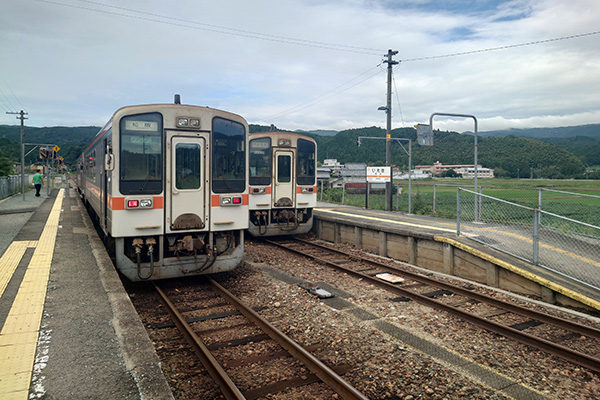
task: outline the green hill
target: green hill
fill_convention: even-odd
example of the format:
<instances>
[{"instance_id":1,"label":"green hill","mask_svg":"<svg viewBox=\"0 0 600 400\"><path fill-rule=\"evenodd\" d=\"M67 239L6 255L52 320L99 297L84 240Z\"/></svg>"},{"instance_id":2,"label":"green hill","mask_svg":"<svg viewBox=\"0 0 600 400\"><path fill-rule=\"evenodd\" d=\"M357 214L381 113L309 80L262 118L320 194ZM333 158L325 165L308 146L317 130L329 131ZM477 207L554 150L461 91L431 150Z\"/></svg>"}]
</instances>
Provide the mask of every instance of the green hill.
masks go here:
<instances>
[{"instance_id":1,"label":"green hill","mask_svg":"<svg viewBox=\"0 0 600 400\"><path fill-rule=\"evenodd\" d=\"M557 137L540 140L512 135L513 136L479 137L478 160L481 166L494 169L498 177L528 177L531 173L546 178L571 178L582 177L585 170L585 165L600 165L600 139L588 136ZM309 132L301 132L315 138L318 143L318 157L321 162L326 158L337 158L341 163L364 162L373 165L385 165L385 140L363 140L361 146L357 146L357 136L376 137L385 138L385 130L377 126L341 131L334 135L324 136ZM472 164L474 157L473 135L434 131L434 146L428 147L419 146L416 142L416 131L412 128L400 128L392 131L392 137L412 139L413 165L430 164L439 161L445 164ZM91 126L82 127L25 127L25 143L40 144L57 144L61 149L58 155L63 156L67 165L74 164L86 145L92 140L100 128ZM20 159L20 126L0 125L0 157L16 163ZM391 163L403 169L408 169L408 142L402 142L404 150L396 143L392 144ZM250 124L250 132L268 131L271 127ZM32 151L25 161L29 163L37 161L38 151ZM26 151L34 149L31 144Z\"/></svg>"},{"instance_id":2,"label":"green hill","mask_svg":"<svg viewBox=\"0 0 600 400\"><path fill-rule=\"evenodd\" d=\"M503 137L478 138L478 163L484 167L494 169L498 177L526 177L535 169L535 175L553 179L581 177L586 169L581 159L569 151L555 144L528 138L511 136ZM317 137L318 145L318 157L321 162L326 158L335 158L342 163L353 162L365 162L372 165L385 165L385 140L363 140L359 148L356 143L358 136L377 137L385 138L385 129L376 127L343 131L332 137ZM434 131L434 146L427 147L419 146L416 142L416 131L410 127L392 130L391 138L403 138L412 139L412 157L413 165L431 164L437 161L447 164L474 164L474 136L449 132ZM408 162L408 155L398 144L392 143L391 164L407 170ZM408 152L408 142L403 142L405 148Z\"/></svg>"}]
</instances>

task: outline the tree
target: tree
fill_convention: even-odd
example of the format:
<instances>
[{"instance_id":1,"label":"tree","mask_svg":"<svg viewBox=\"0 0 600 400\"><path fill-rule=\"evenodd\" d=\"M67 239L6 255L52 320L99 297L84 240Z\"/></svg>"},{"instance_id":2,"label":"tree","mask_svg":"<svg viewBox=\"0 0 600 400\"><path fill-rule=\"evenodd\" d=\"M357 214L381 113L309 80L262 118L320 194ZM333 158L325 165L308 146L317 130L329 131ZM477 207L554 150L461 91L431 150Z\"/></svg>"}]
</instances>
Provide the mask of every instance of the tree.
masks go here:
<instances>
[{"instance_id":1,"label":"tree","mask_svg":"<svg viewBox=\"0 0 600 400\"><path fill-rule=\"evenodd\" d=\"M7 176L11 174L13 165L8 158L4 157L0 157L0 176Z\"/></svg>"},{"instance_id":2,"label":"tree","mask_svg":"<svg viewBox=\"0 0 600 400\"><path fill-rule=\"evenodd\" d=\"M449 169L449 170L443 173L442 175L443 177L456 178L462 176L452 169Z\"/></svg>"}]
</instances>

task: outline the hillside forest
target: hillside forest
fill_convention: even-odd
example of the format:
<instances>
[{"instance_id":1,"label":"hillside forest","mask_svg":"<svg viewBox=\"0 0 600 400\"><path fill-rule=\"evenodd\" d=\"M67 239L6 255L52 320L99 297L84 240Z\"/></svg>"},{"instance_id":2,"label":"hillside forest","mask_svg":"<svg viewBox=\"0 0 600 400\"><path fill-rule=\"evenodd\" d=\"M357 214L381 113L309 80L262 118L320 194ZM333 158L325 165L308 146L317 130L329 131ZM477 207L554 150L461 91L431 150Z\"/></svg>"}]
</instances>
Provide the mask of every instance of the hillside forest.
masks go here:
<instances>
[{"instance_id":1,"label":"hillside forest","mask_svg":"<svg viewBox=\"0 0 600 400\"><path fill-rule=\"evenodd\" d=\"M588 168L594 166L600 166L600 125L591 125L584 129L575 129L580 127L571 127L570 134L565 134L566 127L558 135L555 127L544 134L544 129L491 132L483 132L478 135L478 163L487 168L493 169L497 177L562 179L577 178L600 179L600 168ZM362 140L361 147L357 146L358 136L385 138L385 129L378 126L347 130L325 136L308 132L299 132L316 138L318 145L318 160L336 159L341 163L366 163L370 165L385 165L385 140ZM456 132L434 131L434 145L429 147L417 145L415 128L392 129L391 138L412 139L412 155L413 165L427 165L438 161L444 164L474 164L474 138L472 134L460 134ZM65 164L72 167L85 147L99 131L100 127L87 126L83 127L25 127L26 153L34 149L35 144L59 145L60 149L59 156L64 158ZM0 175L9 175L12 164L20 162L20 127L15 125L0 125ZM403 170L408 170L408 141L402 141L404 148L392 142L391 163ZM250 124L250 133L269 131L270 127ZM38 151L34 150L26 158L26 164L38 162Z\"/></svg>"}]
</instances>

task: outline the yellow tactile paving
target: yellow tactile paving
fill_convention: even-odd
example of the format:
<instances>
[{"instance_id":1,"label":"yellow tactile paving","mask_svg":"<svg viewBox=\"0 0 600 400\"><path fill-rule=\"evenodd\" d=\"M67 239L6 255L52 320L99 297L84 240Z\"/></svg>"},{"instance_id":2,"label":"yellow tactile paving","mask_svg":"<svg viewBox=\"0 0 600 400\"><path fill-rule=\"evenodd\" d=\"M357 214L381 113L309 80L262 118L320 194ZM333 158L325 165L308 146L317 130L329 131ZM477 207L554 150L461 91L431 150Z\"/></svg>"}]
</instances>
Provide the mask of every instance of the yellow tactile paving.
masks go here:
<instances>
[{"instance_id":1,"label":"yellow tactile paving","mask_svg":"<svg viewBox=\"0 0 600 400\"><path fill-rule=\"evenodd\" d=\"M27 248L32 247L36 247L38 241L16 241L11 244L0 259L0 296L1 298L14 272L21 260Z\"/></svg>"},{"instance_id":2,"label":"yellow tactile paving","mask_svg":"<svg viewBox=\"0 0 600 400\"><path fill-rule=\"evenodd\" d=\"M16 400L27 399L29 390L28 388L31 372L24 372L22 373L16 373L12 376L7 378L0 378L0 391L3 400ZM13 388L18 388L25 387L27 384L27 390L22 389L18 390Z\"/></svg>"},{"instance_id":3,"label":"yellow tactile paving","mask_svg":"<svg viewBox=\"0 0 600 400\"><path fill-rule=\"evenodd\" d=\"M0 347L5 346L16 344L35 343L37 342L38 332L17 333L11 334L6 334L0 335Z\"/></svg>"},{"instance_id":4,"label":"yellow tactile paving","mask_svg":"<svg viewBox=\"0 0 600 400\"><path fill-rule=\"evenodd\" d=\"M61 189L54 204L39 240L35 243L36 247L26 272L0 334L0 398L4 399L27 400L32 371L35 359L36 349L50 270L59 223L59 218L65 189ZM17 258L15 269L18 264L25 250L19 255L22 245L17 245L7 260L7 268L11 268ZM0 263L2 275L4 273L4 264ZM8 259L12 260L10 266ZM31 241L27 246L31 247Z\"/></svg>"}]
</instances>

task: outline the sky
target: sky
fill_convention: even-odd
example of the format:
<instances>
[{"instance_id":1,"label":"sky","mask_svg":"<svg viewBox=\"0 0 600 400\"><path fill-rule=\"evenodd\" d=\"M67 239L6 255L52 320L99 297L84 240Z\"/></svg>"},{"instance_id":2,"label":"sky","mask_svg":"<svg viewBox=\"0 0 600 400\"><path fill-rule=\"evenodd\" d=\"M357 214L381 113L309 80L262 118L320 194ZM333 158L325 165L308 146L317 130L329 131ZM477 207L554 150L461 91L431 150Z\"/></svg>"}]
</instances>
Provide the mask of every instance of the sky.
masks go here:
<instances>
[{"instance_id":1,"label":"sky","mask_svg":"<svg viewBox=\"0 0 600 400\"><path fill-rule=\"evenodd\" d=\"M19 124L16 116L5 112L27 111L26 126L103 126L119 107L137 104L172 103L175 94L180 94L182 103L218 108L242 115L251 124L272 125L285 130L341 130L374 126L386 128L386 112L377 109L386 104L388 49L399 52L393 56L392 101L392 128L411 127L417 123L428 123L432 113L466 114L477 117L479 131L566 126L600 123L600 2L596 0L443 0L221 0L217 1L101 0L3 0L0 15L0 124ZM464 131L473 130L473 119L435 116L434 129Z\"/></svg>"}]
</instances>

